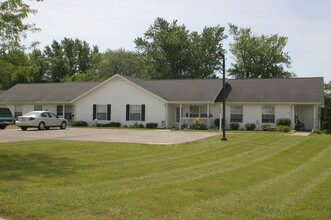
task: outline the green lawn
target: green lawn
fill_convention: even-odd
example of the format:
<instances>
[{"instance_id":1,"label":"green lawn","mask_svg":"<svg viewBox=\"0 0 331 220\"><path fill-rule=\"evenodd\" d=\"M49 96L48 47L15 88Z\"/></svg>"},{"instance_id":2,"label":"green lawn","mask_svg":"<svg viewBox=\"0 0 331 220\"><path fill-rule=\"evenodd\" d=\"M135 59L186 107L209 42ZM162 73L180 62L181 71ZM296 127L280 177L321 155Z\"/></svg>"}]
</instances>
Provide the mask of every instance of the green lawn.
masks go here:
<instances>
[{"instance_id":1,"label":"green lawn","mask_svg":"<svg viewBox=\"0 0 331 220\"><path fill-rule=\"evenodd\" d=\"M164 146L136 144L56 141L46 141L11 143L0 143L0 217L11 219L331 219L331 135L314 135L307 137L300 137L277 133L257 132L244 132L228 135L229 142L221 142L217 136L205 140L180 145Z\"/></svg>"}]
</instances>

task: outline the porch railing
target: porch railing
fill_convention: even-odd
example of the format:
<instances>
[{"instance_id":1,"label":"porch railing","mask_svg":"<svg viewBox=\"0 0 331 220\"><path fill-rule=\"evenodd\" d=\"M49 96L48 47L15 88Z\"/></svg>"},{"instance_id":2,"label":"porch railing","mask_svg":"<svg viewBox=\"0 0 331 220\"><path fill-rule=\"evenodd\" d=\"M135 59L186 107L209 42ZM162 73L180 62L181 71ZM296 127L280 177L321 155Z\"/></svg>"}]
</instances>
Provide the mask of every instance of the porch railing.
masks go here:
<instances>
[{"instance_id":1,"label":"porch railing","mask_svg":"<svg viewBox=\"0 0 331 220\"><path fill-rule=\"evenodd\" d=\"M180 123L175 123L175 127L178 129L189 129L193 122L195 118L186 118L182 117ZM209 120L206 118L198 118L201 120L208 126L209 126Z\"/></svg>"}]
</instances>

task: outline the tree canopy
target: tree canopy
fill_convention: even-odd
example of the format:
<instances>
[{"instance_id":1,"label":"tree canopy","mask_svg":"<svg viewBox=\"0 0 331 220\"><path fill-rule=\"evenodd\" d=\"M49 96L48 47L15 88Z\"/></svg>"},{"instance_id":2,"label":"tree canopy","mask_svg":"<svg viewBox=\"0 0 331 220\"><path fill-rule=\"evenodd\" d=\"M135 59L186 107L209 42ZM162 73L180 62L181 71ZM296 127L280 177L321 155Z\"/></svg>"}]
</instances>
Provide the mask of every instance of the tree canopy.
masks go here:
<instances>
[{"instance_id":1,"label":"tree canopy","mask_svg":"<svg viewBox=\"0 0 331 220\"><path fill-rule=\"evenodd\" d=\"M99 49L95 45L92 49L86 41L82 41L78 39L73 40L69 38L64 38L61 42L57 42L55 39L50 46L46 46L43 53L48 67L45 73L45 77L48 81L57 82L62 81L65 77L69 78L81 73L85 73L92 68L93 64L93 57L99 53Z\"/></svg>"},{"instance_id":2,"label":"tree canopy","mask_svg":"<svg viewBox=\"0 0 331 220\"><path fill-rule=\"evenodd\" d=\"M16 49L16 50L21 48L21 40L27 37L27 32L34 32L39 30L35 24L24 23L24 20L31 14L37 13L37 10L31 9L29 5L25 3L21 0L0 0L0 52L4 52L10 50ZM36 1L42 1L38 0Z\"/></svg>"},{"instance_id":3,"label":"tree canopy","mask_svg":"<svg viewBox=\"0 0 331 220\"><path fill-rule=\"evenodd\" d=\"M147 77L157 79L199 78L206 78L215 77L220 67L220 61L219 52L224 52L222 41L227 37L224 33L224 28L219 26L213 27L205 27L202 33L194 32L189 32L185 25L178 25L176 19L170 23L162 18L157 18L154 22L144 34L144 37L139 37L134 40L137 50L151 67L149 70Z\"/></svg>"},{"instance_id":4,"label":"tree canopy","mask_svg":"<svg viewBox=\"0 0 331 220\"><path fill-rule=\"evenodd\" d=\"M295 75L285 69L290 67L291 63L291 59L288 52L283 52L289 38L280 36L278 34L257 36L252 34L251 28L239 28L235 25L229 23L229 31L231 36L233 36L233 43L230 43L230 50L235 58L235 62L228 71L230 76L237 78L289 78Z\"/></svg>"},{"instance_id":5,"label":"tree canopy","mask_svg":"<svg viewBox=\"0 0 331 220\"><path fill-rule=\"evenodd\" d=\"M21 0L0 0L0 89L6 89L20 82L33 82L38 71L38 67L30 64L28 56L24 51L24 48L21 44L22 39L26 38L28 32L34 32L40 30L33 24L25 23L24 21L30 14L34 14L38 11L30 8L30 6Z\"/></svg>"},{"instance_id":6,"label":"tree canopy","mask_svg":"<svg viewBox=\"0 0 331 220\"><path fill-rule=\"evenodd\" d=\"M324 85L324 96L325 106L322 110L322 128L327 130L330 131L331 131L331 80L330 82Z\"/></svg>"}]
</instances>

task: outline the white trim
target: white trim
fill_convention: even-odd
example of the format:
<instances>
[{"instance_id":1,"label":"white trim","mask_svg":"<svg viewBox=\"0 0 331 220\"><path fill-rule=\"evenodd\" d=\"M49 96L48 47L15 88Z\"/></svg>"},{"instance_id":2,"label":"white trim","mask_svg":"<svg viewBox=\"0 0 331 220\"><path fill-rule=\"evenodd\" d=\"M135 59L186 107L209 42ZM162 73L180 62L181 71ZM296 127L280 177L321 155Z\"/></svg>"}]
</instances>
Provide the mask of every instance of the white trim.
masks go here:
<instances>
[{"instance_id":1,"label":"white trim","mask_svg":"<svg viewBox=\"0 0 331 220\"><path fill-rule=\"evenodd\" d=\"M167 101L167 103L172 104L215 104L215 102L205 101Z\"/></svg>"}]
</instances>

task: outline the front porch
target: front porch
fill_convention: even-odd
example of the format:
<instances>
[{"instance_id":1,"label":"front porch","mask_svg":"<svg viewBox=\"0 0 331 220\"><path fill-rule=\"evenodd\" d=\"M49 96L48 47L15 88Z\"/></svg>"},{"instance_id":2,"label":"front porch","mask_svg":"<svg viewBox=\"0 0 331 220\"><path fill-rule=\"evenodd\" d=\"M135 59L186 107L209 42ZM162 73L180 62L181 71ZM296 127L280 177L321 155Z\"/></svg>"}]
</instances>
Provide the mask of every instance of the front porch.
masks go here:
<instances>
[{"instance_id":1,"label":"front porch","mask_svg":"<svg viewBox=\"0 0 331 220\"><path fill-rule=\"evenodd\" d=\"M172 104L168 105L168 127L178 129L189 129L192 124L194 119L198 118L201 119L208 128L213 128L214 126L214 120L219 117L219 105L211 104L199 104L191 103L193 104L188 103L190 104Z\"/></svg>"},{"instance_id":2,"label":"front porch","mask_svg":"<svg viewBox=\"0 0 331 220\"><path fill-rule=\"evenodd\" d=\"M314 129L319 129L320 127L320 118L321 106L319 105L293 105L292 108L292 117L291 121L293 122L292 127L294 129L298 131L310 131Z\"/></svg>"}]
</instances>

